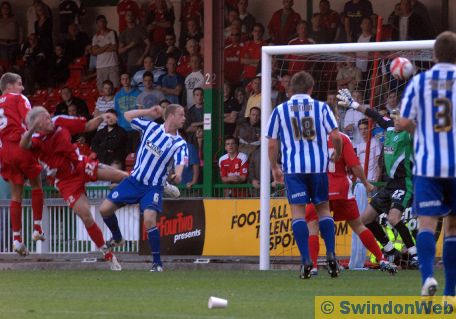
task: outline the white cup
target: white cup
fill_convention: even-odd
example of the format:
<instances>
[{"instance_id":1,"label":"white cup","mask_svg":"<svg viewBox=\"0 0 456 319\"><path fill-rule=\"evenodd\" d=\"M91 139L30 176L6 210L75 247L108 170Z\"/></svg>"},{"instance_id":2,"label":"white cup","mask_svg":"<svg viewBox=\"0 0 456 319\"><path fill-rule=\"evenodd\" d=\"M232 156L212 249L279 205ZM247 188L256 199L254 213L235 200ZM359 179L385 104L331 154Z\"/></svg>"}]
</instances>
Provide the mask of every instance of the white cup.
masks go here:
<instances>
[{"instance_id":1,"label":"white cup","mask_svg":"<svg viewBox=\"0 0 456 319\"><path fill-rule=\"evenodd\" d=\"M228 304L228 301L225 299L215 297L211 296L208 301L208 307L209 309L222 308L226 308Z\"/></svg>"}]
</instances>

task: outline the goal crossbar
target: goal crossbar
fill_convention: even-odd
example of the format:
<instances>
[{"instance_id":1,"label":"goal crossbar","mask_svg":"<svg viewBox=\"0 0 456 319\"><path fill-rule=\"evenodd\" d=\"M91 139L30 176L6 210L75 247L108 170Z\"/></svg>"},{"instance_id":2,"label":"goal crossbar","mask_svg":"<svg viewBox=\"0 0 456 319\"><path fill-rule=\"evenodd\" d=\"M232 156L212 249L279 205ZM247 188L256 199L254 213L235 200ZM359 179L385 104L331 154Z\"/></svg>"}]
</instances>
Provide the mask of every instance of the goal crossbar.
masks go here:
<instances>
[{"instance_id":1,"label":"goal crossbar","mask_svg":"<svg viewBox=\"0 0 456 319\"><path fill-rule=\"evenodd\" d=\"M362 52L375 52L413 50L421 50L432 49L434 45L435 40L428 40L424 41L400 41L394 42L360 43L326 44L304 45L266 46L262 47L261 73L262 77L261 88L261 157L260 212L260 251L259 270L270 270L270 253L269 248L270 226L270 165L268 157L268 152L267 125L272 108L271 101L271 64L273 55L302 54L322 54L339 53Z\"/></svg>"}]
</instances>

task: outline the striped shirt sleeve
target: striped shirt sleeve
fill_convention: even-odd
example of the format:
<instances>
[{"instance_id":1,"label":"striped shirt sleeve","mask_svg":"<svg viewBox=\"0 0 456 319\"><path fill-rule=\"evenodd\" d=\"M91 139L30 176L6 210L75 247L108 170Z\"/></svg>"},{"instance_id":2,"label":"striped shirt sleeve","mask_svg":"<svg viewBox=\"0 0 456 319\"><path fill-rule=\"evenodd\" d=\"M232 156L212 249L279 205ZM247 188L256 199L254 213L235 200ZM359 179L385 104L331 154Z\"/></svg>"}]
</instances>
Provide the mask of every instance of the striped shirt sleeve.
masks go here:
<instances>
[{"instance_id":1,"label":"striped shirt sleeve","mask_svg":"<svg viewBox=\"0 0 456 319\"><path fill-rule=\"evenodd\" d=\"M267 127L267 134L266 136L267 138L278 139L279 125L279 110L278 112L279 107L277 107L272 111Z\"/></svg>"},{"instance_id":2,"label":"striped shirt sleeve","mask_svg":"<svg viewBox=\"0 0 456 319\"><path fill-rule=\"evenodd\" d=\"M184 166L188 166L188 151L187 144L184 142L180 148L175 152L174 156L175 166L183 165Z\"/></svg>"},{"instance_id":3,"label":"striped shirt sleeve","mask_svg":"<svg viewBox=\"0 0 456 319\"><path fill-rule=\"evenodd\" d=\"M337 122L333 113L330 109L328 105L326 103L324 104L323 105L323 117L324 121L323 123L327 132L329 133L330 132L337 128L338 128L338 126Z\"/></svg>"},{"instance_id":4,"label":"striped shirt sleeve","mask_svg":"<svg viewBox=\"0 0 456 319\"><path fill-rule=\"evenodd\" d=\"M133 119L130 124L131 124L132 128L136 130L141 132L145 132L149 125L153 125L157 126L159 125L150 120L138 117Z\"/></svg>"},{"instance_id":5,"label":"striped shirt sleeve","mask_svg":"<svg viewBox=\"0 0 456 319\"><path fill-rule=\"evenodd\" d=\"M416 79L418 76L416 76L409 82L407 86L401 102L401 111L400 113L401 117L411 119L415 119L417 113L415 100L416 96L415 91L416 93L415 86L417 83ZM419 75L419 76L423 76L424 75Z\"/></svg>"}]
</instances>

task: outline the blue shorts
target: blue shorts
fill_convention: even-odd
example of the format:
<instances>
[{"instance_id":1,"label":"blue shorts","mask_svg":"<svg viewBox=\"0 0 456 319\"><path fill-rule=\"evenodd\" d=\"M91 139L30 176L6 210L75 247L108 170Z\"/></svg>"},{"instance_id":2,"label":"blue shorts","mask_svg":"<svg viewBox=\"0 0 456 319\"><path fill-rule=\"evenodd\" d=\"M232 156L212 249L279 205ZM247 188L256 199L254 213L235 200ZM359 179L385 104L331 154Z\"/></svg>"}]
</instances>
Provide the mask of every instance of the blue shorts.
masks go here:
<instances>
[{"instance_id":1,"label":"blue shorts","mask_svg":"<svg viewBox=\"0 0 456 319\"><path fill-rule=\"evenodd\" d=\"M418 176L414 176L414 192L413 211L415 215L423 216L439 217L449 215L456 215L456 178L439 178Z\"/></svg>"},{"instance_id":2,"label":"blue shorts","mask_svg":"<svg viewBox=\"0 0 456 319\"><path fill-rule=\"evenodd\" d=\"M158 213L162 212L163 186L151 186L145 185L139 182L133 177L130 176L125 179L109 193L107 198L119 207L129 204L139 204L141 213L148 209L156 211Z\"/></svg>"},{"instance_id":3,"label":"blue shorts","mask_svg":"<svg viewBox=\"0 0 456 319\"><path fill-rule=\"evenodd\" d=\"M312 203L316 205L328 201L328 178L326 173L321 173L305 174L285 174L284 177L288 200L290 204L305 204Z\"/></svg>"}]
</instances>

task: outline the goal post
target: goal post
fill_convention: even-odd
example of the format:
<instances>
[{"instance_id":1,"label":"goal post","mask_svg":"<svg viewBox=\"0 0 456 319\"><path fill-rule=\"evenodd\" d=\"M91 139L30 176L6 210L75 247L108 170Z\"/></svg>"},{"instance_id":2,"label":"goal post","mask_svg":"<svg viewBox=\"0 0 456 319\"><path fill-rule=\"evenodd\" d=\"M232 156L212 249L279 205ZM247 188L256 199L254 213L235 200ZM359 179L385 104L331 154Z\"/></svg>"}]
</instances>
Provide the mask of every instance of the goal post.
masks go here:
<instances>
[{"instance_id":1,"label":"goal post","mask_svg":"<svg viewBox=\"0 0 456 319\"><path fill-rule=\"evenodd\" d=\"M270 165L268 155L267 123L273 107L271 98L272 70L272 65L273 57L287 56L291 55L296 56L313 56L313 59L318 59L326 56L328 61L339 61L340 58L350 54L354 54L362 52L373 53L385 53L390 52L391 55L401 56L401 52L406 57L410 54L415 57L414 52L425 52L426 62L431 58L430 53L434 44L434 40L428 40L424 41L410 41L359 43L300 45L272 46L262 46L261 73L262 77L261 88L261 175L260 194L260 229L259 233L260 243L260 247L259 270L270 270L270 251L269 249L270 241ZM317 85L319 81L317 77L315 81ZM376 88L369 88L373 90Z\"/></svg>"}]
</instances>

